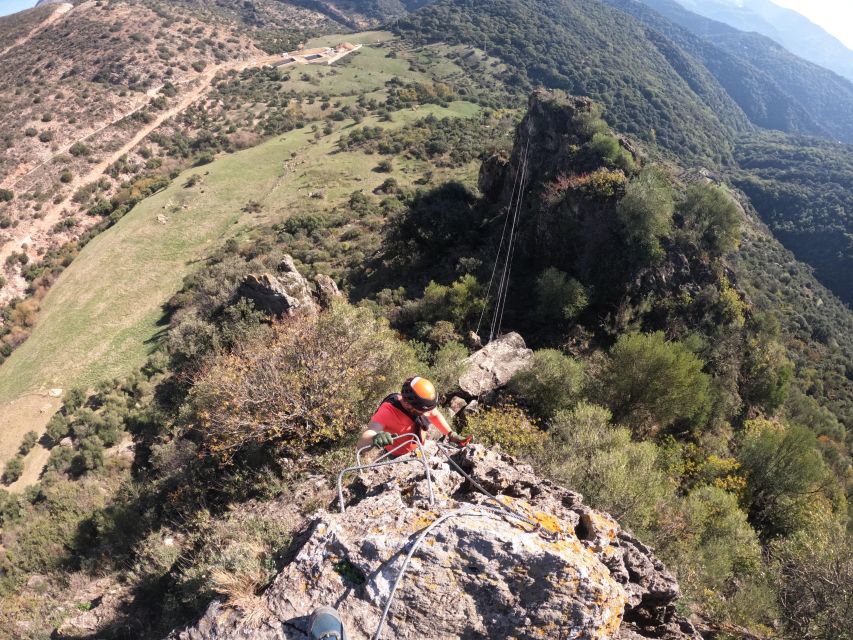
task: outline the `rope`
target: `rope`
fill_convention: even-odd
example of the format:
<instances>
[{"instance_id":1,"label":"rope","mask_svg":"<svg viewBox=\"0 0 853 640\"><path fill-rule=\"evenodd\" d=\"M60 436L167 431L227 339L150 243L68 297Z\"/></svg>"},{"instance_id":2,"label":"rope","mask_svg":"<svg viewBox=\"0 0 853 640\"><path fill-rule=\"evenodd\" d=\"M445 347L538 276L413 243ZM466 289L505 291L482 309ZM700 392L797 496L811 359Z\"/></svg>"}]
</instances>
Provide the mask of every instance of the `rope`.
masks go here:
<instances>
[{"instance_id":1,"label":"rope","mask_svg":"<svg viewBox=\"0 0 853 640\"><path fill-rule=\"evenodd\" d=\"M492 333L495 335L500 335L500 333L508 295L513 256L515 252L517 237L518 222L520 218L520 214L523 195L527 177L527 171L529 155L529 147L530 137L528 133L528 138L521 172L522 180L516 205L516 210L510 235L507 258L504 268L505 274L505 283L503 289L502 301L500 301L493 320L493 326Z\"/></svg>"},{"instance_id":2,"label":"rope","mask_svg":"<svg viewBox=\"0 0 853 640\"><path fill-rule=\"evenodd\" d=\"M520 172L516 172L513 184L509 206L508 206L500 241L489 283L475 334L479 334L481 326L488 304L491 293L492 287L502 252L507 228L510 218L510 211L512 208L512 204L515 198L516 190L519 184Z\"/></svg>"},{"instance_id":3,"label":"rope","mask_svg":"<svg viewBox=\"0 0 853 640\"><path fill-rule=\"evenodd\" d=\"M476 507L468 507L452 511L441 516L421 531L413 543L403 562L400 570L393 584L384 608L376 631L372 640L379 640L381 632L386 620L392 602L397 589L415 552L420 546L428 534L445 521L455 517L473 516L488 517L498 516L502 518L509 516L519 518L513 514L480 506Z\"/></svg>"},{"instance_id":4,"label":"rope","mask_svg":"<svg viewBox=\"0 0 853 640\"><path fill-rule=\"evenodd\" d=\"M530 134L530 129L528 125L528 133L521 167L516 177L520 179L519 187L514 207L511 200L510 207L513 211L511 228L506 257L498 290L497 302L490 329L489 342L499 333L508 292L510 268L515 243L518 237L516 233L519 221L529 156Z\"/></svg>"}]
</instances>

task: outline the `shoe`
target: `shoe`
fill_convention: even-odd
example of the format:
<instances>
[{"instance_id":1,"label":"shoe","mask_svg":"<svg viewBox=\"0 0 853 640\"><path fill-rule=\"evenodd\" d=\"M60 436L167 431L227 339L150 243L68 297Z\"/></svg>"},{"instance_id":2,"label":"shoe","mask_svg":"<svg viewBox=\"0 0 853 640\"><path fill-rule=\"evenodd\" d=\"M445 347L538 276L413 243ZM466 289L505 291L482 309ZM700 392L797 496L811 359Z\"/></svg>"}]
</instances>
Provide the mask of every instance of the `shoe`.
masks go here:
<instances>
[{"instance_id":1,"label":"shoe","mask_svg":"<svg viewBox=\"0 0 853 640\"><path fill-rule=\"evenodd\" d=\"M338 613L334 608L324 606L315 609L310 618L309 625L308 636L310 640L347 640L344 630L342 621Z\"/></svg>"}]
</instances>

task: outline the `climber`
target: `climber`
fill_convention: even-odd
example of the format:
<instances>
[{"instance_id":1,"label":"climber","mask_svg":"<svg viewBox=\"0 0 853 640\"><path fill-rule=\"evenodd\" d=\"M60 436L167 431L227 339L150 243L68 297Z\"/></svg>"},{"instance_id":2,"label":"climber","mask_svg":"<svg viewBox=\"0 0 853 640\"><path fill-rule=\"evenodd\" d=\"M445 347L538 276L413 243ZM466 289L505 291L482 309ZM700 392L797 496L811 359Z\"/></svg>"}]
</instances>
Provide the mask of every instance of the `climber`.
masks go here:
<instances>
[{"instance_id":1,"label":"climber","mask_svg":"<svg viewBox=\"0 0 853 640\"><path fill-rule=\"evenodd\" d=\"M384 399L372 417L368 429L362 435L357 444L359 449L372 445L384 448L395 456L403 455L418 449L414 441L395 446L393 440L395 436L412 433L423 443L430 424L435 426L438 431L452 442L464 446L470 441L452 430L437 408L437 395L433 383L423 377L414 377L404 381L400 394L391 394Z\"/></svg>"}]
</instances>

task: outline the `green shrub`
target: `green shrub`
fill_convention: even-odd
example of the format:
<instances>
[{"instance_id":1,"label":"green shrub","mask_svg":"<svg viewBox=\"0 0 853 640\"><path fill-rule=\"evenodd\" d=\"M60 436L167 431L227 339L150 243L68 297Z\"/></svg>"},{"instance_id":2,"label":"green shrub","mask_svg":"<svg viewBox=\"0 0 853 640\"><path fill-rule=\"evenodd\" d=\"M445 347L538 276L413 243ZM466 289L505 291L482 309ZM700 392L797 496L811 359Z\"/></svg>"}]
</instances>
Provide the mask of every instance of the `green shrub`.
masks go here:
<instances>
[{"instance_id":1,"label":"green shrub","mask_svg":"<svg viewBox=\"0 0 853 640\"><path fill-rule=\"evenodd\" d=\"M685 201L679 205L678 210L683 217L687 226L692 232L698 245L714 255L724 255L738 247L741 233L741 210L732 197L723 187L710 184L696 183L688 189Z\"/></svg>"},{"instance_id":2,"label":"green shrub","mask_svg":"<svg viewBox=\"0 0 853 640\"><path fill-rule=\"evenodd\" d=\"M831 511L838 487L831 476L819 449L815 435L805 427L787 426L762 419L756 419L746 424L737 456L748 481L744 499L752 523L765 538L792 535L798 531L810 529L815 515L823 511Z\"/></svg>"},{"instance_id":3,"label":"green shrub","mask_svg":"<svg viewBox=\"0 0 853 640\"><path fill-rule=\"evenodd\" d=\"M479 442L489 445L499 444L502 449L513 455L524 456L534 455L539 452L546 441L546 436L519 407L510 405L499 407L492 407L480 412L468 416L466 420L466 433L470 433L476 437Z\"/></svg>"},{"instance_id":4,"label":"green shrub","mask_svg":"<svg viewBox=\"0 0 853 640\"><path fill-rule=\"evenodd\" d=\"M628 334L620 336L610 353L610 358L600 382L601 394L607 401L618 421L624 421L636 431L646 433L681 422L694 426L701 424L710 409L710 379L702 370L703 362L682 343L667 341L662 331L649 334Z\"/></svg>"},{"instance_id":5,"label":"green shrub","mask_svg":"<svg viewBox=\"0 0 853 640\"><path fill-rule=\"evenodd\" d=\"M70 431L70 424L66 416L60 413L57 413L52 416L47 425L46 430L46 434L55 445L59 443L59 441L68 435Z\"/></svg>"},{"instance_id":6,"label":"green shrub","mask_svg":"<svg viewBox=\"0 0 853 640\"><path fill-rule=\"evenodd\" d=\"M24 436L20 445L19 452L22 456L26 456L32 449L38 441L38 434L34 431L28 431Z\"/></svg>"},{"instance_id":7,"label":"green shrub","mask_svg":"<svg viewBox=\"0 0 853 640\"><path fill-rule=\"evenodd\" d=\"M77 157L86 156L90 154L90 150L84 143L77 141L70 147L69 151L73 156Z\"/></svg>"},{"instance_id":8,"label":"green shrub","mask_svg":"<svg viewBox=\"0 0 853 640\"><path fill-rule=\"evenodd\" d=\"M75 411L83 405L87 399L88 395L84 389L78 387L70 389L66 392L63 405L67 414Z\"/></svg>"},{"instance_id":9,"label":"green shrub","mask_svg":"<svg viewBox=\"0 0 853 640\"><path fill-rule=\"evenodd\" d=\"M565 273L553 267L549 267L540 274L536 281L536 294L537 298L536 319L541 322L559 322L563 320L573 320L586 308L589 302L586 290L580 282L573 278L569 278Z\"/></svg>"},{"instance_id":10,"label":"green shrub","mask_svg":"<svg viewBox=\"0 0 853 640\"><path fill-rule=\"evenodd\" d=\"M611 413L605 408L581 401L574 409L557 413L550 422L551 439L544 452L543 463L548 472L566 486L584 494L586 503L610 513L623 524L633 528L638 535L647 532L654 523L657 505L673 495L675 488L661 468L659 451L652 442L633 443L630 430L610 426Z\"/></svg>"},{"instance_id":11,"label":"green shrub","mask_svg":"<svg viewBox=\"0 0 853 640\"><path fill-rule=\"evenodd\" d=\"M571 408L580 400L585 384L583 364L555 349L543 349L535 352L531 366L517 373L510 381L509 388L533 408L537 414L546 417L551 416L558 411Z\"/></svg>"},{"instance_id":12,"label":"green shrub","mask_svg":"<svg viewBox=\"0 0 853 640\"><path fill-rule=\"evenodd\" d=\"M5 465L2 479L5 484L11 484L20 478L23 472L24 465L23 464L23 456L17 455L10 459Z\"/></svg>"},{"instance_id":13,"label":"green shrub","mask_svg":"<svg viewBox=\"0 0 853 640\"><path fill-rule=\"evenodd\" d=\"M624 195L618 206L617 214L626 239L635 254L635 260L644 263L662 258L663 254L659 239L670 234L672 227L672 217L674 209L672 188L666 174L658 168L646 168L638 176L629 182Z\"/></svg>"},{"instance_id":14,"label":"green shrub","mask_svg":"<svg viewBox=\"0 0 853 640\"><path fill-rule=\"evenodd\" d=\"M11 190L5 189L0 189L0 202L8 202L14 199L14 194Z\"/></svg>"}]
</instances>

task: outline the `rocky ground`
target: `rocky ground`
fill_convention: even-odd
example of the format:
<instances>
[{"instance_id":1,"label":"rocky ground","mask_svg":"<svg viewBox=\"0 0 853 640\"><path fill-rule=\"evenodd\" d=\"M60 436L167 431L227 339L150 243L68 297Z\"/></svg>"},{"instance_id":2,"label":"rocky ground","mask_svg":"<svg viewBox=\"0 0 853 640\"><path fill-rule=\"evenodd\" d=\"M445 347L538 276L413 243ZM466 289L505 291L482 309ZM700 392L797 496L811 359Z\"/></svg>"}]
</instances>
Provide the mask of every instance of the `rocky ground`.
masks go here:
<instances>
[{"instance_id":1,"label":"rocky ground","mask_svg":"<svg viewBox=\"0 0 853 640\"><path fill-rule=\"evenodd\" d=\"M537 477L534 470L497 450L474 445L454 456L463 470L521 518L508 514L454 470L432 442L427 451L435 498L432 505L422 463L397 464L346 478L346 513L339 513L336 503L317 513L294 551L294 557L260 596L214 602L196 625L172 633L169 640L234 639L304 639L309 613L319 605L336 605L345 621L350 638L374 637L385 605L411 546L423 536L392 600L379 638L618 638L634 640L647 637L680 640L699 637L691 625L676 615L673 605L681 593L675 580L650 549L608 515L583 504L582 496Z\"/></svg>"}]
</instances>

